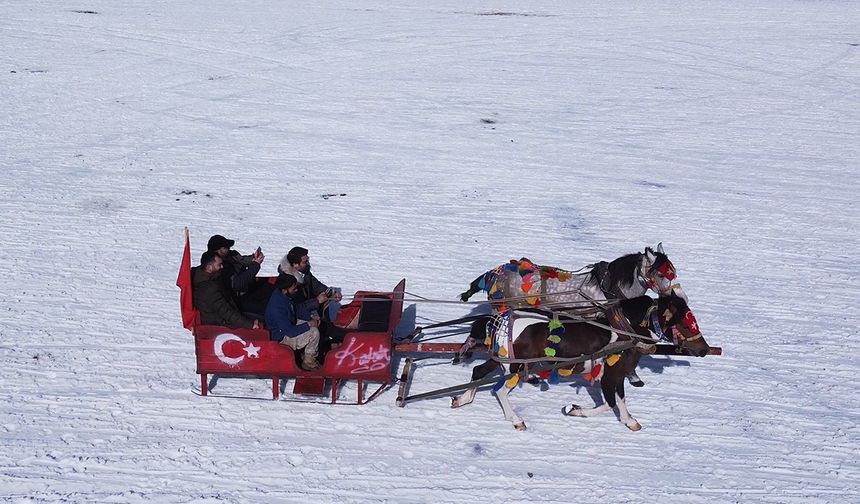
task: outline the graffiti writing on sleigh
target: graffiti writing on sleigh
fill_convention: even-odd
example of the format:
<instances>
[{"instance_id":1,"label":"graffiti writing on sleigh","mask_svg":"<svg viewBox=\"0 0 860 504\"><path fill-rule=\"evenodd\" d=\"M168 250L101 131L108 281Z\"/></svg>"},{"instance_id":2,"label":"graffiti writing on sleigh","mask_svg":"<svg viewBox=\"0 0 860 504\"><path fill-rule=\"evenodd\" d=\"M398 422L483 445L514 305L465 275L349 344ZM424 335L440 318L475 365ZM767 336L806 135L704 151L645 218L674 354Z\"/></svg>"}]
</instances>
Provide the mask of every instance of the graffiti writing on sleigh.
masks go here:
<instances>
[{"instance_id":1,"label":"graffiti writing on sleigh","mask_svg":"<svg viewBox=\"0 0 860 504\"><path fill-rule=\"evenodd\" d=\"M390 359L390 348L381 343L375 345L362 342L358 339L351 339L337 350L334 355L338 368L344 370L348 369L351 374L360 374L383 370L389 365Z\"/></svg>"}]
</instances>

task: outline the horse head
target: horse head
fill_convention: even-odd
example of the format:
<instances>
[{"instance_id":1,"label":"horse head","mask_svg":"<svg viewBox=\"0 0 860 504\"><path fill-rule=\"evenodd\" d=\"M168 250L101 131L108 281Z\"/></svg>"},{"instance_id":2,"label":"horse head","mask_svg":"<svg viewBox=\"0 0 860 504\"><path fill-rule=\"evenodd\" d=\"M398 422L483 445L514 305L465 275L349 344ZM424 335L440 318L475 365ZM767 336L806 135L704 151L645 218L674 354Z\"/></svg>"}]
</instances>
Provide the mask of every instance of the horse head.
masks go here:
<instances>
[{"instance_id":1,"label":"horse head","mask_svg":"<svg viewBox=\"0 0 860 504\"><path fill-rule=\"evenodd\" d=\"M699 357L707 355L710 347L702 335L695 317L683 298L672 292L667 296L661 297L655 301L656 306L655 313L659 325L671 332L675 345L685 350L688 354Z\"/></svg>"},{"instance_id":2,"label":"horse head","mask_svg":"<svg viewBox=\"0 0 860 504\"><path fill-rule=\"evenodd\" d=\"M650 247L646 247L642 260L641 270L649 288L654 291L660 296L667 296L673 293L687 301L687 296L682 289L679 283L674 281L677 277L677 272L674 266L663 249L662 242L657 245L656 250Z\"/></svg>"}]
</instances>

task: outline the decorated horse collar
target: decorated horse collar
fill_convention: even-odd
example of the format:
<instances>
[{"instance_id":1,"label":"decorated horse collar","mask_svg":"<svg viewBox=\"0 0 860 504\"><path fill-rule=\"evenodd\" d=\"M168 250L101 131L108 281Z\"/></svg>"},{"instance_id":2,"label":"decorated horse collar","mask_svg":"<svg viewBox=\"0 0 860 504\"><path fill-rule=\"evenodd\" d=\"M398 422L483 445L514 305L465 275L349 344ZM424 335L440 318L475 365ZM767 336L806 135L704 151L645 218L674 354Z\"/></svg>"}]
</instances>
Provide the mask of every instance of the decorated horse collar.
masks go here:
<instances>
[{"instance_id":1,"label":"decorated horse collar","mask_svg":"<svg viewBox=\"0 0 860 504\"><path fill-rule=\"evenodd\" d=\"M646 328L653 332L661 340L668 341L668 338L663 331L657 311L658 307L658 300L654 300L652 304L648 309L640 324L640 327Z\"/></svg>"},{"instance_id":2,"label":"decorated horse collar","mask_svg":"<svg viewBox=\"0 0 860 504\"><path fill-rule=\"evenodd\" d=\"M621 331L631 333L635 332L626 316L620 306L620 304L614 304L609 310L607 316L611 327Z\"/></svg>"}]
</instances>

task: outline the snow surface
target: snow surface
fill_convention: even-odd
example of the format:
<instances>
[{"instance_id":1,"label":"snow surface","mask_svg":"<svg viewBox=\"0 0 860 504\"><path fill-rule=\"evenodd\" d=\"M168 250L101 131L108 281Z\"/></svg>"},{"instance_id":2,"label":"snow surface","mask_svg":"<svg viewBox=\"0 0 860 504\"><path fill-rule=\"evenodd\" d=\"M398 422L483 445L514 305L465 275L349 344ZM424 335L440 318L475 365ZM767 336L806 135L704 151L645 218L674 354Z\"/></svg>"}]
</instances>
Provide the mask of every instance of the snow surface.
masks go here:
<instances>
[{"instance_id":1,"label":"snow surface","mask_svg":"<svg viewBox=\"0 0 860 504\"><path fill-rule=\"evenodd\" d=\"M6 1L0 19L0 238L0 363L0 500L16 502L429 502L860 503L858 358L860 103L860 4L852 1L760 1L476 2L102 1ZM480 392L474 405L452 411L446 397L395 407L393 389L365 407L203 398L189 392L197 382L191 336L180 326L176 279L184 225L190 228L195 259L215 232L234 238L244 254L262 244L269 276L284 252L297 243L308 247L319 278L346 291L389 288L407 276L407 291L450 301L478 274L514 256L572 269L663 242L709 342L725 349L719 358L656 357L642 360L643 389L628 389L629 407L645 428L632 434L611 414L586 419L561 416L563 404L592 402L582 380L540 391L527 385L510 398L530 430L515 433L489 390ZM470 368L430 358L419 363L411 391L415 393L469 381ZM409 303L419 325L465 315L469 309L455 304ZM221 390L267 396L266 380L221 380Z\"/></svg>"}]
</instances>

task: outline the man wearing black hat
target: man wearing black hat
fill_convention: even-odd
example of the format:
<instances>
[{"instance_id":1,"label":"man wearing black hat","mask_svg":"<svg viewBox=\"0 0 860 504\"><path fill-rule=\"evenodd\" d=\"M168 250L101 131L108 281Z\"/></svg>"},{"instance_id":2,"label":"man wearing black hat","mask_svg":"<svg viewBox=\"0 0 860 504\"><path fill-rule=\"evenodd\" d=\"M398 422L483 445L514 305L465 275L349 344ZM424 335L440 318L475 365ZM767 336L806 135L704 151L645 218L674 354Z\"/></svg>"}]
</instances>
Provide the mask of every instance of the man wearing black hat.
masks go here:
<instances>
[{"instance_id":1,"label":"man wearing black hat","mask_svg":"<svg viewBox=\"0 0 860 504\"><path fill-rule=\"evenodd\" d=\"M305 350L301 366L304 370L312 371L317 370L321 367L317 360L320 340L320 319L294 303L294 298L298 291L298 283L293 275L280 274L274 285L275 289L271 296L265 312L265 321L271 335L272 340L278 341L294 350Z\"/></svg>"},{"instance_id":2,"label":"man wearing black hat","mask_svg":"<svg viewBox=\"0 0 860 504\"><path fill-rule=\"evenodd\" d=\"M259 248L251 255L244 256L231 249L235 241L216 234L211 237L208 242L207 250L216 254L223 260L222 280L227 288L232 291L236 300L244 312L262 315L273 289L269 282L257 282L256 278L265 257Z\"/></svg>"}]
</instances>

